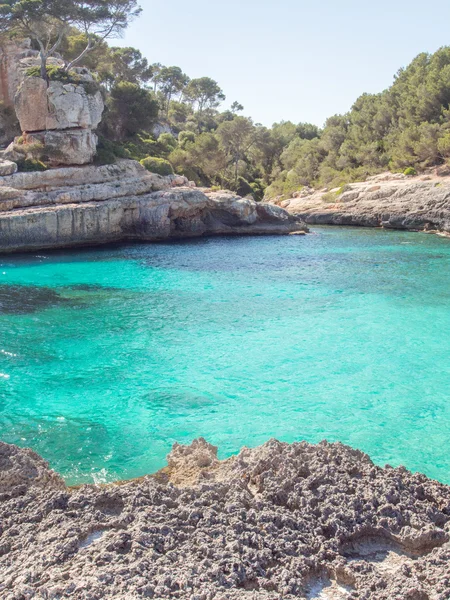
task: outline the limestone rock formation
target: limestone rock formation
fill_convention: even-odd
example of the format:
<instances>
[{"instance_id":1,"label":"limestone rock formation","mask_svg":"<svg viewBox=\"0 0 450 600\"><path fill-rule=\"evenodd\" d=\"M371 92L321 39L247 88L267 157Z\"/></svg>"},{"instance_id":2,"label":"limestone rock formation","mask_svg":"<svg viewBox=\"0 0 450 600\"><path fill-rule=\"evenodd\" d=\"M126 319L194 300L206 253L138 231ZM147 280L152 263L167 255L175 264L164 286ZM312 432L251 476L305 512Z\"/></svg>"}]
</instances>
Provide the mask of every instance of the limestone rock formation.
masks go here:
<instances>
[{"instance_id":1,"label":"limestone rock formation","mask_svg":"<svg viewBox=\"0 0 450 600\"><path fill-rule=\"evenodd\" d=\"M23 80L25 69L37 64L36 58L38 53L31 49L31 40L27 39L19 42L5 41L0 45L0 97L2 101L6 106L13 107L16 92Z\"/></svg>"},{"instance_id":2,"label":"limestone rock formation","mask_svg":"<svg viewBox=\"0 0 450 600\"><path fill-rule=\"evenodd\" d=\"M96 134L90 129L75 129L58 130L29 133L23 135L23 143L22 147L26 153L27 147L35 147L36 144L40 144L43 148L42 152L46 157L46 162L50 165L80 165L92 163L96 153L98 138Z\"/></svg>"},{"instance_id":3,"label":"limestone rock formation","mask_svg":"<svg viewBox=\"0 0 450 600\"><path fill-rule=\"evenodd\" d=\"M22 153L17 153L17 141L9 147L5 157L12 160L21 160L25 157L36 158L36 142L43 146L41 155L46 157L50 165L82 165L91 163L95 155L98 140L95 131L100 122L104 108L102 95L95 83L92 75L86 68L75 68L67 78L68 82L60 81L52 81L48 83L39 77L29 76L29 69L40 66L39 53L31 49L29 40L18 44L10 43L5 44L0 49L0 99L4 106L14 108L23 134L20 139ZM10 133L2 124L0 115L0 143L11 142ZM62 68L65 64L57 58L52 57L48 61L49 66Z\"/></svg>"},{"instance_id":4,"label":"limestone rock formation","mask_svg":"<svg viewBox=\"0 0 450 600\"><path fill-rule=\"evenodd\" d=\"M34 148L37 142L43 146L42 153L48 157L48 163L55 165L81 165L91 163L95 155L98 139L94 131L101 121L104 105L101 92L95 89L92 77L87 71L79 69L80 83L65 83L58 81L48 83L39 77L25 77L15 96L15 109L23 132L22 141L22 148L26 153L27 147Z\"/></svg>"},{"instance_id":5,"label":"limestone rock formation","mask_svg":"<svg viewBox=\"0 0 450 600\"><path fill-rule=\"evenodd\" d=\"M369 178L366 182L348 184L342 189L316 191L306 187L293 198L276 202L290 213L303 219L309 224L354 225L446 233L450 233L450 178L442 175L442 171L418 177L407 177L402 174L386 173Z\"/></svg>"},{"instance_id":6,"label":"limestone rock formation","mask_svg":"<svg viewBox=\"0 0 450 600\"><path fill-rule=\"evenodd\" d=\"M150 241L222 234L283 234L306 231L305 224L279 207L259 204L252 200L224 192L209 193L190 187L186 178L174 175L165 177L149 173L137 162L122 159L117 164L99 167L93 166L53 169L43 172L17 173L0 179L0 252L93 245L123 241Z\"/></svg>"},{"instance_id":7,"label":"limestone rock formation","mask_svg":"<svg viewBox=\"0 0 450 600\"><path fill-rule=\"evenodd\" d=\"M0 596L2 600L71 598L75 600L139 599L278 600L448 600L450 585L450 488L402 468L377 468L365 454L343 445L324 442L314 446L304 442L290 445L273 440L256 449L246 449L224 461L217 461L216 448L199 439L190 446L176 446L168 458L168 467L153 476L117 485L87 486L69 490L35 453L0 443Z\"/></svg>"},{"instance_id":8,"label":"limestone rock formation","mask_svg":"<svg viewBox=\"0 0 450 600\"><path fill-rule=\"evenodd\" d=\"M48 130L59 130L80 129L95 130L100 123L104 107L102 96L100 90L88 94L85 85L52 81L49 84L39 77L27 77L20 86L15 98L15 109L23 132L34 132ZM86 82L93 81L87 78Z\"/></svg>"}]
</instances>

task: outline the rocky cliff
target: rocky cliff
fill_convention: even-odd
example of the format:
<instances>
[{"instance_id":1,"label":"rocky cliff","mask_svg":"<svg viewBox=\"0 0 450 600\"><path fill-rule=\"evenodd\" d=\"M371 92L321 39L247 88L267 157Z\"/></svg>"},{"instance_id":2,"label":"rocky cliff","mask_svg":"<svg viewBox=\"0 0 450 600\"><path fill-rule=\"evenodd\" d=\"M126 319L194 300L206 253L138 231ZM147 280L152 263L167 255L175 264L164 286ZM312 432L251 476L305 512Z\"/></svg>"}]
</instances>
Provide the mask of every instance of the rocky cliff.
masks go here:
<instances>
[{"instance_id":1,"label":"rocky cliff","mask_svg":"<svg viewBox=\"0 0 450 600\"><path fill-rule=\"evenodd\" d=\"M297 193L294 198L277 201L278 204L292 214L300 217L310 224L352 225L450 233L450 176L440 175L434 172L420 177L407 177L401 174L387 173L369 178L366 182L349 184L340 189L317 191L307 188Z\"/></svg>"},{"instance_id":2,"label":"rocky cliff","mask_svg":"<svg viewBox=\"0 0 450 600\"><path fill-rule=\"evenodd\" d=\"M6 252L103 244L124 241L152 241L221 234L283 234L306 231L305 224L279 207L254 203L252 199L243 199L231 193L207 193L188 186L188 181L183 177L176 176L162 177L149 173L136 161L122 160L114 165L58 168L43 172L17 173L0 178L0 252Z\"/></svg>"},{"instance_id":3,"label":"rocky cliff","mask_svg":"<svg viewBox=\"0 0 450 600\"><path fill-rule=\"evenodd\" d=\"M401 468L377 468L365 454L342 445L323 442L315 447L304 442L290 445L273 440L258 448L242 450L239 455L222 462L217 460L217 449L201 439L188 446L175 446L168 458L168 467L154 476L122 484L69 489L35 452L0 443L0 597L5 600L72 598L76 600L124 599L221 599L396 600L448 600L450 585L450 488Z\"/></svg>"}]
</instances>

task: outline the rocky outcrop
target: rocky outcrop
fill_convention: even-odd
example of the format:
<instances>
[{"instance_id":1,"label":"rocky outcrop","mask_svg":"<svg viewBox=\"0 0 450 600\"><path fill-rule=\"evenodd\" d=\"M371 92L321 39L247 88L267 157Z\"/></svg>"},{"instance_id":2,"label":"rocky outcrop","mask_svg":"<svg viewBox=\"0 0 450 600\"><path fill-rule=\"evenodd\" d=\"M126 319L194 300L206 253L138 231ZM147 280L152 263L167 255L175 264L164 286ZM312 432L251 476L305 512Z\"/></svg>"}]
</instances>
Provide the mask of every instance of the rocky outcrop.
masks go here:
<instances>
[{"instance_id":1,"label":"rocky outcrop","mask_svg":"<svg viewBox=\"0 0 450 600\"><path fill-rule=\"evenodd\" d=\"M42 147L41 154L46 156L48 164L59 165L82 165L91 163L95 155L98 139L94 131L100 123L104 107L101 92L97 89L89 72L80 68L76 73L79 83L65 83L58 81L52 81L48 83L39 77L25 77L15 96L15 109L23 134L20 142L22 147L13 146L12 151L23 150L26 154L27 148L36 148L36 143Z\"/></svg>"},{"instance_id":2,"label":"rocky outcrop","mask_svg":"<svg viewBox=\"0 0 450 600\"><path fill-rule=\"evenodd\" d=\"M256 449L243 449L238 455L224 461L217 460L217 449L200 438L190 446L176 446L168 458L168 467L155 475L119 485L95 486L68 489L36 454L0 443L0 595L3 600L72 598L78 600L120 599L129 598L228 599L379 600L449 600L450 488L401 468L377 468L365 454L342 445L323 442L316 446L303 442L290 445L273 440Z\"/></svg>"},{"instance_id":3,"label":"rocky outcrop","mask_svg":"<svg viewBox=\"0 0 450 600\"><path fill-rule=\"evenodd\" d=\"M31 66L37 65L36 58L38 53L31 49L31 40L27 39L22 41L17 42L8 41L4 40L0 47L0 98L4 105L14 107L14 100L16 92L23 80L25 70Z\"/></svg>"},{"instance_id":4,"label":"rocky outcrop","mask_svg":"<svg viewBox=\"0 0 450 600\"><path fill-rule=\"evenodd\" d=\"M278 201L278 204L292 214L300 217L310 224L352 225L450 233L450 178L438 174L426 175L422 177L407 177L401 174L383 174L370 178L366 182L349 184L340 189L315 191L307 188L297 194L295 198Z\"/></svg>"},{"instance_id":5,"label":"rocky outcrop","mask_svg":"<svg viewBox=\"0 0 450 600\"><path fill-rule=\"evenodd\" d=\"M0 177L0 252L93 245L125 241L152 241L221 234L283 234L306 231L305 224L279 207L259 204L250 199L243 199L229 192L206 193L188 186L186 178L178 176L162 177L148 172L137 162L122 159L116 165L53 169L45 172L16 173L7 177Z\"/></svg>"},{"instance_id":6,"label":"rocky outcrop","mask_svg":"<svg viewBox=\"0 0 450 600\"><path fill-rule=\"evenodd\" d=\"M47 130L59 130L82 129L95 130L100 123L104 107L101 91L94 91L90 94L86 89L86 84L92 83L92 77L86 75L83 83L76 84L51 81L49 84L39 77L26 77L19 88L15 98L15 110L23 132L35 132Z\"/></svg>"}]
</instances>

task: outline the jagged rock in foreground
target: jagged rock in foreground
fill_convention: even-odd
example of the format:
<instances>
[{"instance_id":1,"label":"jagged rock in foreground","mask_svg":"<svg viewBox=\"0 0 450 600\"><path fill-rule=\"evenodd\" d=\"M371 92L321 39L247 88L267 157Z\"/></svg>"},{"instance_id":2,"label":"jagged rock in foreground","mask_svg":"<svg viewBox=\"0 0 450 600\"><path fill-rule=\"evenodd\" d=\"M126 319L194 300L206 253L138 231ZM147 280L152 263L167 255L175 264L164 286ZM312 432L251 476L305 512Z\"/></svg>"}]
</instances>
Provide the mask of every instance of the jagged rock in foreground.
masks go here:
<instances>
[{"instance_id":1,"label":"jagged rock in foreground","mask_svg":"<svg viewBox=\"0 0 450 600\"><path fill-rule=\"evenodd\" d=\"M289 212L302 218L309 224L352 225L450 233L450 177L428 176L411 178L398 174L383 174L369 178L366 182L345 185L341 194L338 190L326 191L317 191L307 188L293 198L276 202Z\"/></svg>"},{"instance_id":2,"label":"jagged rock in foreground","mask_svg":"<svg viewBox=\"0 0 450 600\"><path fill-rule=\"evenodd\" d=\"M365 454L342 445L324 442L315 446L305 442L289 445L273 440L254 450L243 449L240 454L225 461L217 461L217 449L200 438L190 446L175 446L168 458L168 467L156 475L118 484L65 489L60 478L47 469L37 454L0 443L0 597L5 600L73 598L79 600L158 598L180 598L193 600L236 599L397 600L448 600L450 592L450 488L407 470L376 467Z\"/></svg>"},{"instance_id":3,"label":"jagged rock in foreground","mask_svg":"<svg viewBox=\"0 0 450 600\"><path fill-rule=\"evenodd\" d=\"M59 248L127 241L153 241L219 234L283 234L306 231L306 225L279 207L254 202L226 192L206 193L189 187L186 178L178 176L163 177L148 173L137 161L121 160L117 164L99 167L92 166L54 169L43 172L17 173L0 178L0 252L7 252L49 248Z\"/></svg>"}]
</instances>

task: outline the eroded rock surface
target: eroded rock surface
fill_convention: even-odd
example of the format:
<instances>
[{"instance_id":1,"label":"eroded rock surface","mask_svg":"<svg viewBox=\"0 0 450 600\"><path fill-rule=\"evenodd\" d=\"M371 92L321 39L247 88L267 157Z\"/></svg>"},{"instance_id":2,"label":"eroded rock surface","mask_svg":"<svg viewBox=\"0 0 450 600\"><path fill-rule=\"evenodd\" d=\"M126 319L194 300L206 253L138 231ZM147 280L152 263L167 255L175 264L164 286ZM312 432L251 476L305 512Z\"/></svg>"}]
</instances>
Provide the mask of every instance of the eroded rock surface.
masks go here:
<instances>
[{"instance_id":1,"label":"eroded rock surface","mask_svg":"<svg viewBox=\"0 0 450 600\"><path fill-rule=\"evenodd\" d=\"M410 178L399 174L384 174L372 177L366 182L349 184L338 190L325 190L317 191L307 188L293 198L276 202L289 212L300 217L310 224L352 225L450 233L450 177L437 175Z\"/></svg>"},{"instance_id":2,"label":"eroded rock surface","mask_svg":"<svg viewBox=\"0 0 450 600\"><path fill-rule=\"evenodd\" d=\"M96 129L101 120L104 104L100 91L90 94L86 90L85 85L52 81L48 83L39 77L26 77L18 90L15 100L15 110L23 132L32 132L48 130L63 130L80 128L85 129ZM86 83L91 83L91 77Z\"/></svg>"},{"instance_id":3,"label":"eroded rock surface","mask_svg":"<svg viewBox=\"0 0 450 600\"><path fill-rule=\"evenodd\" d=\"M186 178L178 176L163 177L148 173L138 162L123 160L113 165L54 169L44 172L16 173L6 177L0 177L0 252L93 245L125 241L153 241L219 234L283 234L306 231L306 225L279 207L255 203L252 199L244 199L228 192L207 193L189 186Z\"/></svg>"},{"instance_id":4,"label":"eroded rock surface","mask_svg":"<svg viewBox=\"0 0 450 600\"><path fill-rule=\"evenodd\" d=\"M217 449L201 439L188 446L176 446L168 458L168 467L158 474L122 484L66 489L36 454L0 443L0 524L0 597L5 600L73 598L78 600L158 598L213 599L275 599L448 600L450 588L450 488L401 468L377 468L365 454L342 445L323 442L315 447L304 442L290 445L273 440L256 449L243 449L240 454L222 462L217 460Z\"/></svg>"}]
</instances>

